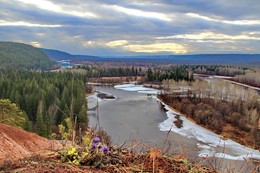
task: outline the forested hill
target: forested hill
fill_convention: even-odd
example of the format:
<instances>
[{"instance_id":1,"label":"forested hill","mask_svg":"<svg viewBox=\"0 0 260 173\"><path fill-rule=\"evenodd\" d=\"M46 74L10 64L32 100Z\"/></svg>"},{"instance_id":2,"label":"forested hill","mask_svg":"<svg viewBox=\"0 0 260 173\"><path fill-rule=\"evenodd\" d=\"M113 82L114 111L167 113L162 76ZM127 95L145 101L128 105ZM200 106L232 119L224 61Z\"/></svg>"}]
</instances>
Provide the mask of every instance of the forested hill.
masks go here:
<instances>
[{"instance_id":1,"label":"forested hill","mask_svg":"<svg viewBox=\"0 0 260 173\"><path fill-rule=\"evenodd\" d=\"M27 44L11 42L0 42L0 69L6 69L13 68L17 69L42 70L46 70L50 69L56 64L53 60L49 59L47 55L46 55L39 49Z\"/></svg>"},{"instance_id":2,"label":"forested hill","mask_svg":"<svg viewBox=\"0 0 260 173\"><path fill-rule=\"evenodd\" d=\"M73 60L75 57L72 55L66 52L61 51L57 50L49 49L40 48L48 57L56 61L67 60Z\"/></svg>"},{"instance_id":3,"label":"forested hill","mask_svg":"<svg viewBox=\"0 0 260 173\"><path fill-rule=\"evenodd\" d=\"M72 55L66 52L61 51L57 50L50 49L40 48L48 57L56 61L67 60L83 61L94 60L102 60L102 58L96 56L88 55Z\"/></svg>"}]
</instances>

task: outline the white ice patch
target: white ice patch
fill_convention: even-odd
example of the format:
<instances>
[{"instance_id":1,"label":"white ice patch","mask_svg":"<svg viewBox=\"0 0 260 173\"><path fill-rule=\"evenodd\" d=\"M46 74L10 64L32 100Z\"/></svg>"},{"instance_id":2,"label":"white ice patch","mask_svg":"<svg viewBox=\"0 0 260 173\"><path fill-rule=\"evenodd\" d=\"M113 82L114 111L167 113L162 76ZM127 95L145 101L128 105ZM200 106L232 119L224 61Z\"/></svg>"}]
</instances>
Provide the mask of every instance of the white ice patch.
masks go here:
<instances>
[{"instance_id":1,"label":"white ice patch","mask_svg":"<svg viewBox=\"0 0 260 173\"><path fill-rule=\"evenodd\" d=\"M140 93L149 94L159 94L160 92L160 90L152 89L154 88L147 88L142 85L136 85L133 83L129 83L131 84L126 84L118 85L114 86L114 88L123 90L128 91L135 91Z\"/></svg>"},{"instance_id":2,"label":"white ice patch","mask_svg":"<svg viewBox=\"0 0 260 173\"><path fill-rule=\"evenodd\" d=\"M88 109L90 110L96 108L98 103L97 102L99 102L99 103L105 101L110 101L118 99L114 96L116 98L112 99L105 99L107 98L102 99L97 96L99 93L95 92L95 93L87 97L88 105ZM112 95L109 93L101 92L108 95Z\"/></svg>"},{"instance_id":3,"label":"white ice patch","mask_svg":"<svg viewBox=\"0 0 260 173\"><path fill-rule=\"evenodd\" d=\"M96 91L95 93L87 97L88 100L91 101L96 101L100 102L103 100L97 97L97 95L98 94Z\"/></svg>"},{"instance_id":4,"label":"white ice patch","mask_svg":"<svg viewBox=\"0 0 260 173\"><path fill-rule=\"evenodd\" d=\"M212 156L223 158L235 160L242 160L250 158L259 159L260 159L260 152L257 150L252 149L244 146L234 141L230 140L225 140L223 139L218 135L196 124L189 120L184 116L180 114L180 118L183 122L183 126L182 128L178 128L172 123L176 120L175 117L178 113L171 109L165 104L161 102L165 107L167 116L166 120L159 124L159 127L161 131L168 131L170 130L183 136L189 138L194 138L203 143L203 145L199 144L198 143L198 148L200 148L200 151L199 156L202 157L214 157ZM217 147L222 147L227 149L235 153L235 155L231 155L224 153L216 153L216 151L215 151Z\"/></svg>"},{"instance_id":5,"label":"white ice patch","mask_svg":"<svg viewBox=\"0 0 260 173\"><path fill-rule=\"evenodd\" d=\"M160 91L158 90L144 90L140 91L140 90L136 92L146 94L151 94L155 95L160 94Z\"/></svg>"}]
</instances>

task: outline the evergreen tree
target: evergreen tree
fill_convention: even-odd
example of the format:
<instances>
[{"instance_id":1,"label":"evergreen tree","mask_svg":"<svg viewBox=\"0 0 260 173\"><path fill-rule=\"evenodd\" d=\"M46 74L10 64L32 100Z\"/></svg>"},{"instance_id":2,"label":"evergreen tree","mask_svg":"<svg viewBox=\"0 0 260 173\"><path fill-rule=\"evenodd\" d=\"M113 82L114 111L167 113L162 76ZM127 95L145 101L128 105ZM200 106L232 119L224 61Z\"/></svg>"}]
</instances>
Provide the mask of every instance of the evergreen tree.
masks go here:
<instances>
[{"instance_id":1,"label":"evergreen tree","mask_svg":"<svg viewBox=\"0 0 260 173\"><path fill-rule=\"evenodd\" d=\"M37 114L36 118L36 122L34 128L35 132L39 135L45 137L47 137L48 133L47 135L47 129L42 117L40 114Z\"/></svg>"}]
</instances>

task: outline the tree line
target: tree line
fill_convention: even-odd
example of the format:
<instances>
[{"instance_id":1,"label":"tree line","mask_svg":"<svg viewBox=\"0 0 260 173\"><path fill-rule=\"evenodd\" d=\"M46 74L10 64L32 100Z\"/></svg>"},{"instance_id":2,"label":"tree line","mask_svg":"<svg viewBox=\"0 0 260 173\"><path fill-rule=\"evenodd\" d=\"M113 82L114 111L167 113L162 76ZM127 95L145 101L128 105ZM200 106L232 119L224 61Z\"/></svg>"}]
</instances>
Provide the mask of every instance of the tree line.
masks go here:
<instances>
[{"instance_id":1,"label":"tree line","mask_svg":"<svg viewBox=\"0 0 260 173\"><path fill-rule=\"evenodd\" d=\"M108 67L100 66L102 67L94 66L80 66L77 68L84 69L85 71L86 77L89 78L95 78L106 77L110 77L135 76L140 76L144 75L142 69L134 66L130 67Z\"/></svg>"},{"instance_id":2,"label":"tree line","mask_svg":"<svg viewBox=\"0 0 260 173\"><path fill-rule=\"evenodd\" d=\"M211 75L229 76L233 77L237 75L241 75L247 73L245 72L252 71L248 68L244 67L239 67L226 65L191 65L187 67L189 68L195 73Z\"/></svg>"},{"instance_id":3,"label":"tree line","mask_svg":"<svg viewBox=\"0 0 260 173\"><path fill-rule=\"evenodd\" d=\"M165 70L159 69L154 69L148 68L147 73L146 71L147 80L150 81L157 81L162 82L164 80L168 79L168 80L172 79L176 81L180 81L183 80L188 81L192 81L193 79L193 73L191 71L179 69L180 68L174 69Z\"/></svg>"},{"instance_id":4,"label":"tree line","mask_svg":"<svg viewBox=\"0 0 260 173\"><path fill-rule=\"evenodd\" d=\"M260 71L259 69L254 72L248 73L247 73L244 75L240 75L236 76L233 80L238 82L252 86L259 87L260 89Z\"/></svg>"},{"instance_id":5,"label":"tree line","mask_svg":"<svg viewBox=\"0 0 260 173\"><path fill-rule=\"evenodd\" d=\"M173 68L168 69L160 68L152 68L134 67L136 66L128 67L130 66L124 67L103 67L85 66L81 67L82 68L86 71L86 74L87 78L91 78L112 77L116 77L137 76L142 76L144 77L144 81L153 82L161 82L166 79L173 79L177 81L184 80L189 81L193 81L193 73L189 70L183 69L179 67L172 69Z\"/></svg>"}]
</instances>

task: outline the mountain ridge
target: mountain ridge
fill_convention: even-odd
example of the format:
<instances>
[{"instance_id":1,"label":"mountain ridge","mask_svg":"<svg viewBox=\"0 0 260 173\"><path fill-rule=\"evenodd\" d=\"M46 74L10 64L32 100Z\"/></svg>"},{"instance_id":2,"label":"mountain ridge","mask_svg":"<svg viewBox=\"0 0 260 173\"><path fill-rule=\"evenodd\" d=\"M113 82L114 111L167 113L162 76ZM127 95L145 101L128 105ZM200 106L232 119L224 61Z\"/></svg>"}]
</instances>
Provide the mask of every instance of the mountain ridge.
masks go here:
<instances>
[{"instance_id":1,"label":"mountain ridge","mask_svg":"<svg viewBox=\"0 0 260 173\"><path fill-rule=\"evenodd\" d=\"M56 61L67 60L88 60L98 59L101 57L89 55L73 55L64 51L57 50L53 49L40 48L40 50L44 52L48 57Z\"/></svg>"},{"instance_id":2,"label":"mountain ridge","mask_svg":"<svg viewBox=\"0 0 260 173\"><path fill-rule=\"evenodd\" d=\"M80 61L119 61L117 60L124 61L130 61L137 62L141 61L145 62L162 63L185 64L200 64L211 65L215 64L220 65L260 65L260 54L194 54L188 55L190 54L180 55L156 55L128 56L104 56L82 55L73 55L66 52L52 49L45 49L41 48L49 57L57 61L65 60Z\"/></svg>"}]
</instances>

